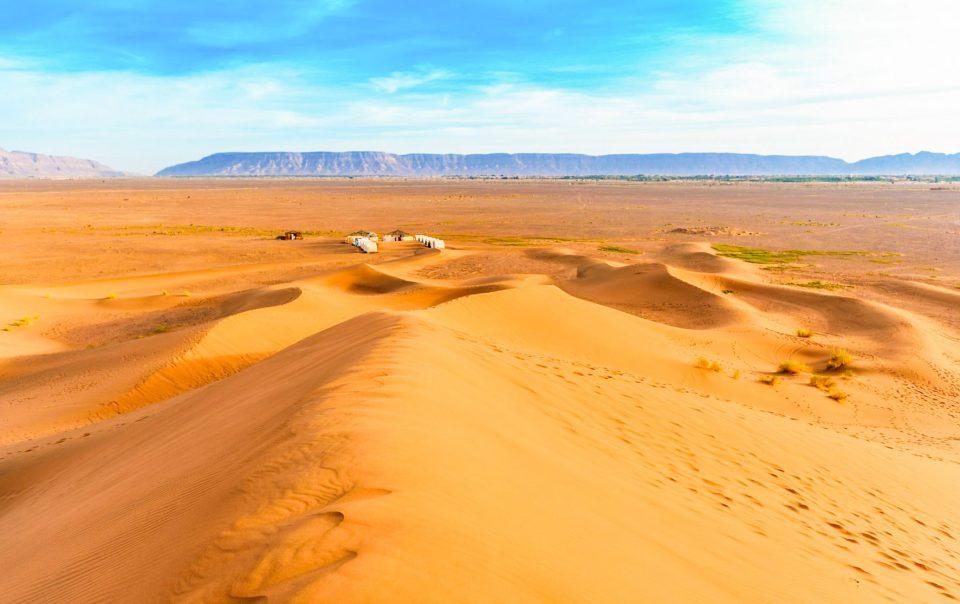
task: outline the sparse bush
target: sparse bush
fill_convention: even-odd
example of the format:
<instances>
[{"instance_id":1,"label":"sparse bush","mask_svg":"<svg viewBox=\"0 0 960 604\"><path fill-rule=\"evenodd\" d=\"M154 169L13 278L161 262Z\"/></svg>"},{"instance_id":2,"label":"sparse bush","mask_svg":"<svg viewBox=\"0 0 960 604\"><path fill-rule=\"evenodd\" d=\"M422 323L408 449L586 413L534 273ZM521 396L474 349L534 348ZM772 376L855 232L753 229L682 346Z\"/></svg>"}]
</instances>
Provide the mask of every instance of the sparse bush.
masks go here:
<instances>
[{"instance_id":1,"label":"sparse bush","mask_svg":"<svg viewBox=\"0 0 960 604\"><path fill-rule=\"evenodd\" d=\"M724 294L733 294L734 292L734 290L729 289L726 289L722 290L723 295Z\"/></svg>"},{"instance_id":2,"label":"sparse bush","mask_svg":"<svg viewBox=\"0 0 960 604\"><path fill-rule=\"evenodd\" d=\"M739 369L735 369L737 370L734 370L731 376L734 380L739 380L741 376L741 372Z\"/></svg>"},{"instance_id":3,"label":"sparse bush","mask_svg":"<svg viewBox=\"0 0 960 604\"><path fill-rule=\"evenodd\" d=\"M788 360L780 363L778 368L778 372L784 374L789 374L793 375L801 373L808 373L812 371L808 365L792 360Z\"/></svg>"},{"instance_id":4,"label":"sparse bush","mask_svg":"<svg viewBox=\"0 0 960 604\"><path fill-rule=\"evenodd\" d=\"M763 375L758 378L758 382L772 386L775 386L779 384L781 379L778 375Z\"/></svg>"},{"instance_id":5,"label":"sparse bush","mask_svg":"<svg viewBox=\"0 0 960 604\"><path fill-rule=\"evenodd\" d=\"M843 349L835 349L831 354L831 356L827 363L827 367L830 369L839 369L847 367L852 363L853 359L852 355L847 351Z\"/></svg>"},{"instance_id":6,"label":"sparse bush","mask_svg":"<svg viewBox=\"0 0 960 604\"><path fill-rule=\"evenodd\" d=\"M803 338L811 338L813 334L813 331L807 328L799 328L795 331L797 336Z\"/></svg>"},{"instance_id":7,"label":"sparse bush","mask_svg":"<svg viewBox=\"0 0 960 604\"><path fill-rule=\"evenodd\" d=\"M188 290L183 290L182 294L181 295L185 297L191 297L192 295L192 293Z\"/></svg>"},{"instance_id":8,"label":"sparse bush","mask_svg":"<svg viewBox=\"0 0 960 604\"><path fill-rule=\"evenodd\" d=\"M169 294L169 293L165 288L161 293L162 296L168 296Z\"/></svg>"},{"instance_id":9,"label":"sparse bush","mask_svg":"<svg viewBox=\"0 0 960 604\"><path fill-rule=\"evenodd\" d=\"M158 334L167 332L170 328L168 324L165 323L158 325L151 330L151 333Z\"/></svg>"},{"instance_id":10,"label":"sparse bush","mask_svg":"<svg viewBox=\"0 0 960 604\"><path fill-rule=\"evenodd\" d=\"M107 294L104 299L115 299L118 297L116 293L111 292Z\"/></svg>"},{"instance_id":11,"label":"sparse bush","mask_svg":"<svg viewBox=\"0 0 960 604\"><path fill-rule=\"evenodd\" d=\"M812 375L809 384L820 390L828 392L836 385L834 379L828 376L816 375Z\"/></svg>"},{"instance_id":12,"label":"sparse bush","mask_svg":"<svg viewBox=\"0 0 960 604\"><path fill-rule=\"evenodd\" d=\"M696 362L696 368L717 372L722 372L722 366L719 362L715 361L711 361L704 357L699 357Z\"/></svg>"}]
</instances>

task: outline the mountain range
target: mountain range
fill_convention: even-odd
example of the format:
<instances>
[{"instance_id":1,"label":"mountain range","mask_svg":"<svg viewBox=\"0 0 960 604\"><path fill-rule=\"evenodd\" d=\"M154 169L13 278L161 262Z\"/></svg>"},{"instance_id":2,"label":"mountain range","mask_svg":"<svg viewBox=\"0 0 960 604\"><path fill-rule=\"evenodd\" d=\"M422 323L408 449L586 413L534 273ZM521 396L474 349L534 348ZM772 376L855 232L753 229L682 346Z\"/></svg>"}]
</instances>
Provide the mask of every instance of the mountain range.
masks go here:
<instances>
[{"instance_id":1,"label":"mountain range","mask_svg":"<svg viewBox=\"0 0 960 604\"><path fill-rule=\"evenodd\" d=\"M745 176L785 175L960 175L960 155L925 152L875 157L853 162L825 156L797 156L724 153L622 154L595 156L579 154L530 153L456 154L397 154L375 151L354 151L350 152L237 152L213 154L196 161L171 166L158 172L157 176L387 176L414 177L463 176L585 176L602 175L621 176L644 175L685 176L712 175Z\"/></svg>"},{"instance_id":2,"label":"mountain range","mask_svg":"<svg viewBox=\"0 0 960 604\"><path fill-rule=\"evenodd\" d=\"M156 173L161 177L217 176L221 177L350 176L438 177L447 176L623 176L646 175L675 176L787 176L960 175L960 154L923 152L881 156L850 162L827 156L799 156L726 153L620 154L596 156L566 153L418 154L397 154L375 151L345 152L234 152L213 154L199 160L170 166ZM124 176L128 174L89 159L6 150L0 149L0 178L103 178Z\"/></svg>"},{"instance_id":3,"label":"mountain range","mask_svg":"<svg viewBox=\"0 0 960 604\"><path fill-rule=\"evenodd\" d=\"M55 156L18 151L6 151L0 147L0 178L96 178L124 176L124 173L92 160L63 156Z\"/></svg>"}]
</instances>

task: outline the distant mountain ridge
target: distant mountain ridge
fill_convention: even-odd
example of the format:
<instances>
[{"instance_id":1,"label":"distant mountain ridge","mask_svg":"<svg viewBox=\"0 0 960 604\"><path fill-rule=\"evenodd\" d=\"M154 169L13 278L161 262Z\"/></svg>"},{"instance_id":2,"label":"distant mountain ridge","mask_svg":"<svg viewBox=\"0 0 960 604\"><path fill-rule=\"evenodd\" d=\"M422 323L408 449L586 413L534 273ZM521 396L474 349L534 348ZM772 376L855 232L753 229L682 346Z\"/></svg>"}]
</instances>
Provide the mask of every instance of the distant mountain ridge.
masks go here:
<instances>
[{"instance_id":1,"label":"distant mountain ridge","mask_svg":"<svg viewBox=\"0 0 960 604\"><path fill-rule=\"evenodd\" d=\"M960 175L960 155L925 152L875 157L853 162L825 156L796 156L725 153L619 154L597 156L564 153L422 154L397 154L375 151L352 151L348 152L251 152L217 153L195 161L171 166L158 172L156 176L396 176L419 177L448 176L578 176L601 175L622 176L645 175L684 176L713 175L735 176L850 175Z\"/></svg>"},{"instance_id":2,"label":"distant mountain ridge","mask_svg":"<svg viewBox=\"0 0 960 604\"><path fill-rule=\"evenodd\" d=\"M72 157L47 155L20 151L6 151L0 147L0 178L97 178L125 176L123 172L115 170L96 161Z\"/></svg>"}]
</instances>

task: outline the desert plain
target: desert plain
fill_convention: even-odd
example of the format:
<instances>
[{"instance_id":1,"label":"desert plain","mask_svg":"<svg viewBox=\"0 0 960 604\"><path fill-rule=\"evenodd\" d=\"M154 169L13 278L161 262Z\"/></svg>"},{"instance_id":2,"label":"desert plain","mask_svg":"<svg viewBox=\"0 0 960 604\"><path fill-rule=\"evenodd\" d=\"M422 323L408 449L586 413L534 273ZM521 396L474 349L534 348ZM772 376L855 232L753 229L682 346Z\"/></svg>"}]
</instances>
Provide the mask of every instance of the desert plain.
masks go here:
<instances>
[{"instance_id":1,"label":"desert plain","mask_svg":"<svg viewBox=\"0 0 960 604\"><path fill-rule=\"evenodd\" d=\"M812 183L501 180L116 179L0 183L0 601L21 602L948 602L960 598L960 185L916 182ZM382 242L379 254L363 255L342 238L361 227L383 233L396 228L445 238L447 249L431 251L414 242ZM275 240L286 228L304 231L303 241Z\"/></svg>"}]
</instances>

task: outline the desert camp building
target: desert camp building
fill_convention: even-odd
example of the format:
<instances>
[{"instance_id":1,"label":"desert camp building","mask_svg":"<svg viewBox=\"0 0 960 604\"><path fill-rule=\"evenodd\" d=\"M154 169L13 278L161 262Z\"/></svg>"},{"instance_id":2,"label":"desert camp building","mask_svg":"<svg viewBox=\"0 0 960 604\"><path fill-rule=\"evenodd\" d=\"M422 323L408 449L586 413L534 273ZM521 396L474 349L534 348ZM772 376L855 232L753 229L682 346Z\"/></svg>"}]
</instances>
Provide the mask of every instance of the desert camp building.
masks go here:
<instances>
[{"instance_id":1,"label":"desert camp building","mask_svg":"<svg viewBox=\"0 0 960 604\"><path fill-rule=\"evenodd\" d=\"M378 234L371 231L359 230L353 232L349 234L345 237L345 242L353 244L354 243L354 239L360 237L368 239L375 242L379 239Z\"/></svg>"}]
</instances>

